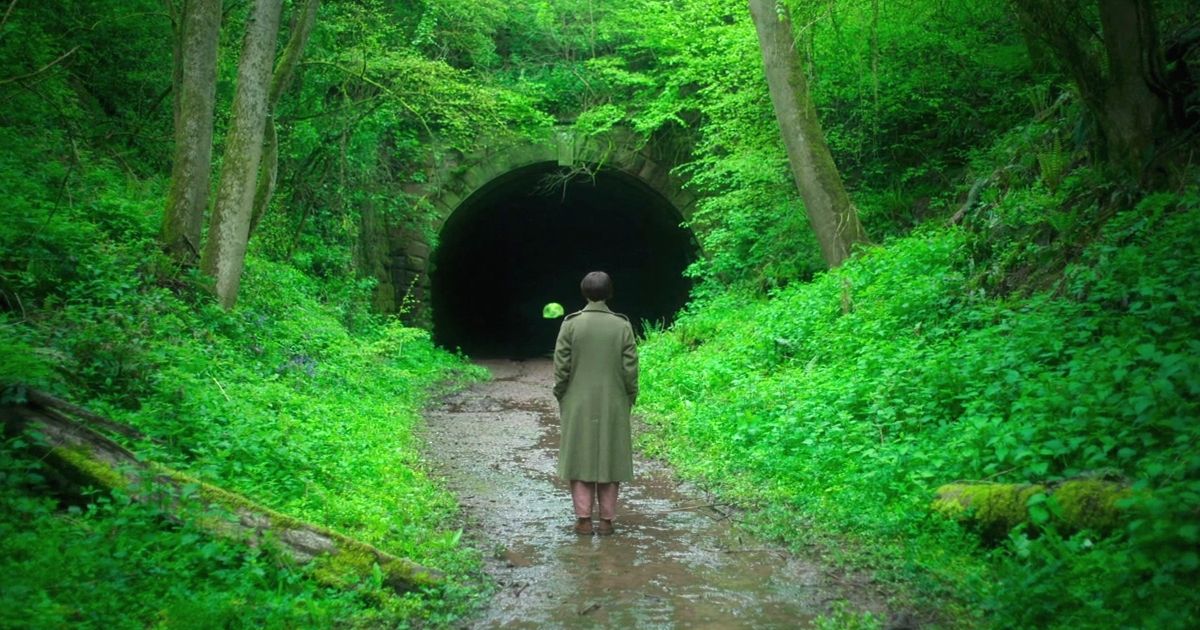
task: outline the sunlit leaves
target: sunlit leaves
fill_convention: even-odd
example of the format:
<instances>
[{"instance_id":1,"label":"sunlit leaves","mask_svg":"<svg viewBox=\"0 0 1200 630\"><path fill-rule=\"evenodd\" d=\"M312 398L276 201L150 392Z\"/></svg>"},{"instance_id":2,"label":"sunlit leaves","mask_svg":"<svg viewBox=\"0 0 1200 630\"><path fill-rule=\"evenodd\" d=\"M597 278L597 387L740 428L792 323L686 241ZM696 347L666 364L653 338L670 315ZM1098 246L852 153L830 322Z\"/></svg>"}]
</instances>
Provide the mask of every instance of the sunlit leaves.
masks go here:
<instances>
[{"instance_id":1,"label":"sunlit leaves","mask_svg":"<svg viewBox=\"0 0 1200 630\"><path fill-rule=\"evenodd\" d=\"M1179 194L1153 197L1117 215L1066 274L1067 297L1045 293L999 300L971 292L966 233L933 229L867 252L836 272L818 275L810 284L788 286L762 302L738 292L714 295L692 305L670 331L654 334L641 352L645 375L641 404L656 431L642 438L655 452L668 454L680 469L748 502L780 502L839 532L902 541L902 560L944 575L948 562L989 577L956 585L1003 626L1101 625L1130 610L1132 625L1153 617L1155 626L1186 627L1190 621L1171 612L1196 603L1188 584L1196 578L1194 511L1200 506L1200 456L1195 454L1200 365L1194 322L1200 317L1200 228L1194 191ZM1057 534L1054 493L1037 495L1026 506L1036 538L1019 531L985 563L971 549L974 533L935 530L926 506L933 486L955 480L1050 482L1087 475L1126 480L1134 488L1119 535L1104 539L1091 532L1070 538ZM797 513L772 521L774 533L793 539ZM852 297L853 310L843 309L845 291Z\"/></svg>"}]
</instances>

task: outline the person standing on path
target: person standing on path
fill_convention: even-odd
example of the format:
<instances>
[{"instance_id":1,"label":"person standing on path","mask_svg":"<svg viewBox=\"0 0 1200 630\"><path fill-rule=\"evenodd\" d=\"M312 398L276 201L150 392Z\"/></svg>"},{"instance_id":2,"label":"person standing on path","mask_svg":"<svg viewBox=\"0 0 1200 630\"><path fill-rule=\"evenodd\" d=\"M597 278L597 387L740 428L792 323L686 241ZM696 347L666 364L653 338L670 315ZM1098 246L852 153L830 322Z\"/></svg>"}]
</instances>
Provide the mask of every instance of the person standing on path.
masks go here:
<instances>
[{"instance_id":1,"label":"person standing on path","mask_svg":"<svg viewBox=\"0 0 1200 630\"><path fill-rule=\"evenodd\" d=\"M611 311L606 304L613 291L611 278L604 272L597 271L586 274L581 283L581 290L588 303L582 310L566 315L558 335L554 354L555 382L553 392L560 405L561 437L558 471L560 477L570 483L576 519L575 533L591 536L593 503L598 499L600 520L594 531L601 535L611 534L616 511L619 483L632 480L632 459L630 415L638 393L638 356L632 327L625 316Z\"/></svg>"}]
</instances>

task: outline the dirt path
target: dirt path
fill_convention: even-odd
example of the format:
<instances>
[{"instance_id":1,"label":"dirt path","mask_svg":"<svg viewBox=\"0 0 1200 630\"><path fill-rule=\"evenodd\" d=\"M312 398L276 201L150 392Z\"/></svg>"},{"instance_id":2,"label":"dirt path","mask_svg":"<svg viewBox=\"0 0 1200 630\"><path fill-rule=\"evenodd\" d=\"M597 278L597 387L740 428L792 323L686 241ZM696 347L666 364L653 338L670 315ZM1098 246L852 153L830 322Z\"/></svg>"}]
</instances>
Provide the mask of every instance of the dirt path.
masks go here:
<instances>
[{"instance_id":1,"label":"dirt path","mask_svg":"<svg viewBox=\"0 0 1200 630\"><path fill-rule=\"evenodd\" d=\"M480 362L493 373L493 380L451 396L427 413L427 452L460 498L488 558L488 570L501 587L486 611L471 623L480 628L614 627L625 628L804 628L836 600L849 599L857 610L883 611L874 588L860 579L851 579L737 532L720 513L710 508L694 508L709 503L701 496L690 496L659 463L635 460L635 481L623 488L616 535L609 537L578 537L571 530L573 516L565 484L555 479L558 436L556 404L551 394L552 368L548 360Z\"/></svg>"}]
</instances>

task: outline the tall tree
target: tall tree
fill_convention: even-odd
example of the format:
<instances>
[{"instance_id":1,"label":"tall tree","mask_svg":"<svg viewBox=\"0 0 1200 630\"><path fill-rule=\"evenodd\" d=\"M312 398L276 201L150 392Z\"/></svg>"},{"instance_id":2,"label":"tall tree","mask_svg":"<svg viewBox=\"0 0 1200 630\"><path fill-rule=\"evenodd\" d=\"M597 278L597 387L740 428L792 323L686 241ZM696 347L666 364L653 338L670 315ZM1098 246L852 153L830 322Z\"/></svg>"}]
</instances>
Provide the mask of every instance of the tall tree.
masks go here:
<instances>
[{"instance_id":1,"label":"tall tree","mask_svg":"<svg viewBox=\"0 0 1200 630\"><path fill-rule=\"evenodd\" d=\"M225 308L231 308L236 302L245 256L257 179L263 151L264 131L268 115L273 62L279 28L282 0L254 0L248 21L239 63L237 83L232 109L232 118L227 136L217 193L201 263L201 270L215 279L215 291L219 301Z\"/></svg>"},{"instance_id":2,"label":"tall tree","mask_svg":"<svg viewBox=\"0 0 1200 630\"><path fill-rule=\"evenodd\" d=\"M210 190L211 161L218 46L222 7L222 0L184 0L181 13L177 19L174 67L174 157L161 237L164 250L180 262L187 265L195 264L199 257L202 224Z\"/></svg>"},{"instance_id":3,"label":"tall tree","mask_svg":"<svg viewBox=\"0 0 1200 630\"><path fill-rule=\"evenodd\" d=\"M1168 106L1171 90L1167 80L1152 0L1096 0L1100 25L1099 34L1088 20L1086 6L1091 0L1013 0L1020 16L1053 53L1053 57L1077 86L1083 102L1097 122L1102 140L1102 153L1110 165L1131 178L1143 180L1158 143L1171 131Z\"/></svg>"},{"instance_id":4,"label":"tall tree","mask_svg":"<svg viewBox=\"0 0 1200 630\"><path fill-rule=\"evenodd\" d=\"M290 84L301 59L308 40L316 21L316 15L320 4L319 0L305 0L304 4L295 13L289 40L275 69L269 94L267 121L265 131L266 136L263 161L256 188L249 230L252 234L265 213L275 189L278 172L278 138L274 117L280 97Z\"/></svg>"},{"instance_id":5,"label":"tall tree","mask_svg":"<svg viewBox=\"0 0 1200 630\"><path fill-rule=\"evenodd\" d=\"M856 209L850 200L825 139L808 87L803 47L796 45L790 18L784 6L776 0L749 0L750 13L756 28L772 103L787 152L791 170L825 260L830 267L837 267L849 256L855 243L867 243L868 238L859 220Z\"/></svg>"}]
</instances>

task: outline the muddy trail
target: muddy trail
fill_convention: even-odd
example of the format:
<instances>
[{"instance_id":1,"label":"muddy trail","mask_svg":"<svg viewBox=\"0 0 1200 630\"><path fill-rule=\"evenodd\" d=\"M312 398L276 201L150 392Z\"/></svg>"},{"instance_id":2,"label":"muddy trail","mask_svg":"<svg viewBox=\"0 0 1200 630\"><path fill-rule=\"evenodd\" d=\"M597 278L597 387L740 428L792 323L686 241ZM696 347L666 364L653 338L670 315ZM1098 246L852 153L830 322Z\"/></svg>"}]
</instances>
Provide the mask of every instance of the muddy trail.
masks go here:
<instances>
[{"instance_id":1,"label":"muddy trail","mask_svg":"<svg viewBox=\"0 0 1200 630\"><path fill-rule=\"evenodd\" d=\"M731 524L729 514L702 494L676 482L664 465L636 458L634 482L622 486L615 535L582 537L572 533L573 514L566 484L555 477L558 442L557 405L551 393L552 367L548 360L514 361L481 361L492 373L493 379L447 397L427 412L427 454L461 500L474 539L487 557L487 570L500 587L484 612L467 623L478 628L618 627L623 628L806 628L834 602L847 600L851 610L871 611L881 618L888 618L883 595L868 579L828 568L746 535Z\"/></svg>"}]
</instances>

